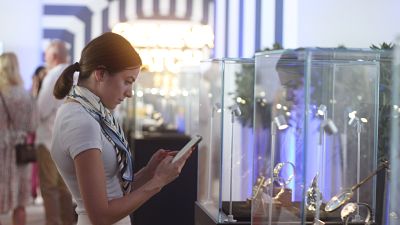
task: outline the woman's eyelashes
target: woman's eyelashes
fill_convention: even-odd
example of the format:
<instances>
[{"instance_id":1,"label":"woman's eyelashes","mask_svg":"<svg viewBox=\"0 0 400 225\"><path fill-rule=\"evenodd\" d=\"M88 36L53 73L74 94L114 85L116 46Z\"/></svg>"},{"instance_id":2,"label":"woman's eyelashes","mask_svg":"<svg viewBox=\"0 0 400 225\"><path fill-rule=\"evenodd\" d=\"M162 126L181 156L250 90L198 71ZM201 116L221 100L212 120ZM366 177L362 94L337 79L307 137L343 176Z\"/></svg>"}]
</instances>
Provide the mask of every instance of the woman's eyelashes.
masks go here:
<instances>
[{"instance_id":1,"label":"woman's eyelashes","mask_svg":"<svg viewBox=\"0 0 400 225\"><path fill-rule=\"evenodd\" d=\"M125 80L125 84L130 85L132 85L134 82L134 80Z\"/></svg>"}]
</instances>

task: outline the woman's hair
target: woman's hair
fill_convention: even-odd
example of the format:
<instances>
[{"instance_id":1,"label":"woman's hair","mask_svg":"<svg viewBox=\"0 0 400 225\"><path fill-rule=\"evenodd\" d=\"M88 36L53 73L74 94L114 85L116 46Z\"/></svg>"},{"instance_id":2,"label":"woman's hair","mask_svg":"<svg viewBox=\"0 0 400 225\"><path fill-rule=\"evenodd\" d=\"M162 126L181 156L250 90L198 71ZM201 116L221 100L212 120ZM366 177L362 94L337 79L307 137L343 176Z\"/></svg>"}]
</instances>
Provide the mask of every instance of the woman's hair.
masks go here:
<instances>
[{"instance_id":1,"label":"woman's hair","mask_svg":"<svg viewBox=\"0 0 400 225\"><path fill-rule=\"evenodd\" d=\"M304 61L303 57L304 53L303 54L300 48L298 49L290 49L283 51L279 59L276 64L275 68L278 73L279 79L282 85L286 86L288 85L292 87L297 87L299 86L293 83L299 83L302 79L303 81L304 73Z\"/></svg>"},{"instance_id":2,"label":"woman's hair","mask_svg":"<svg viewBox=\"0 0 400 225\"><path fill-rule=\"evenodd\" d=\"M79 71L79 81L81 81L89 78L93 71L103 68L108 71L111 75L126 69L137 68L141 66L142 62L140 57L131 44L123 37L115 33L107 32L89 42L82 51L80 61L69 66L63 71L56 83L53 94L58 99L62 99L67 96L73 84L73 73Z\"/></svg>"},{"instance_id":3,"label":"woman's hair","mask_svg":"<svg viewBox=\"0 0 400 225\"><path fill-rule=\"evenodd\" d=\"M42 71L46 69L44 66L38 66L35 70L33 76L39 76Z\"/></svg>"},{"instance_id":4,"label":"woman's hair","mask_svg":"<svg viewBox=\"0 0 400 225\"><path fill-rule=\"evenodd\" d=\"M22 85L22 81L19 69L19 65L17 57L15 53L9 52L7 52L0 55L0 90L2 90L7 87L11 86L15 86Z\"/></svg>"},{"instance_id":5,"label":"woman's hair","mask_svg":"<svg viewBox=\"0 0 400 225\"><path fill-rule=\"evenodd\" d=\"M32 86L33 84L32 88L36 90L32 90L36 93L33 94L36 96L41 89L41 86L43 82L43 80L47 72L46 69L46 67L42 66L38 66L35 70L33 76L32 76L34 80L33 81ZM35 83L36 81L36 85ZM34 86L35 85L37 86Z\"/></svg>"}]
</instances>

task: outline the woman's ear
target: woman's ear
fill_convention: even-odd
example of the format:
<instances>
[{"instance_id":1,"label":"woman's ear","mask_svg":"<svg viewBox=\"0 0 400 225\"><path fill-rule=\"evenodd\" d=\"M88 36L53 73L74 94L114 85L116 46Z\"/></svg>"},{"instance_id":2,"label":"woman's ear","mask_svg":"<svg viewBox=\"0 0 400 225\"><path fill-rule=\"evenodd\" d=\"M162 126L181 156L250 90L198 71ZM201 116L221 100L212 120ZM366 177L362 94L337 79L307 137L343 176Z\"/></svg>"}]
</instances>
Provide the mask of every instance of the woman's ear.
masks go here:
<instances>
[{"instance_id":1,"label":"woman's ear","mask_svg":"<svg viewBox=\"0 0 400 225\"><path fill-rule=\"evenodd\" d=\"M103 69L96 69L95 72L95 77L96 81L100 82L103 81L105 74L106 71Z\"/></svg>"}]
</instances>

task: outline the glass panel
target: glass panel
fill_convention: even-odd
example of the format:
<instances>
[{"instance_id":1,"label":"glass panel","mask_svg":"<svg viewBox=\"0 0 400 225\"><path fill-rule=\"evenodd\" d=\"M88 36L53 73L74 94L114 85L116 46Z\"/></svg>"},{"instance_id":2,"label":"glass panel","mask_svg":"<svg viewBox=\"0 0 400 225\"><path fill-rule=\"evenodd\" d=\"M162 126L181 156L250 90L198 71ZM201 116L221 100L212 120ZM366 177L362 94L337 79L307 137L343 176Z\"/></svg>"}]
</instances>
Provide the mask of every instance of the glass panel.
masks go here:
<instances>
[{"instance_id":1,"label":"glass panel","mask_svg":"<svg viewBox=\"0 0 400 225\"><path fill-rule=\"evenodd\" d=\"M200 77L199 68L188 68L179 74L157 73L142 72L134 85L133 90L134 94L132 100L126 103L127 113L126 118L130 120L129 127L134 126L134 134L135 138L152 135L160 136L161 135L181 135L186 134L191 135L198 130L198 104L199 100L198 95L198 86Z\"/></svg>"},{"instance_id":2,"label":"glass panel","mask_svg":"<svg viewBox=\"0 0 400 225\"><path fill-rule=\"evenodd\" d=\"M188 135L193 135L199 132L199 95L200 73L200 67L183 67L181 71L177 76L179 83L180 90L178 90L179 95L177 96L179 100L177 102L180 106L178 113L179 113L179 121L178 126L181 131Z\"/></svg>"},{"instance_id":3,"label":"glass panel","mask_svg":"<svg viewBox=\"0 0 400 225\"><path fill-rule=\"evenodd\" d=\"M255 151L254 168L256 176L254 180L267 180L262 184L256 184L258 192L253 202L253 223L270 224L277 222L296 222L303 223L316 220L327 221L341 221L339 209L332 211L331 199L345 190L350 189L376 169L377 151L377 118L379 67L379 53L374 51L325 49L299 49L259 53L256 58L255 97ZM352 196L348 201L365 203L375 208L375 182L368 182L351 192Z\"/></svg>"},{"instance_id":4,"label":"glass panel","mask_svg":"<svg viewBox=\"0 0 400 225\"><path fill-rule=\"evenodd\" d=\"M213 219L217 222L222 222L230 220L249 221L251 206L246 199L251 196L252 174L252 141L253 99L254 60L241 59L223 59L202 62L202 74L200 86L200 133L203 137L200 147L199 156L199 164L198 201Z\"/></svg>"}]
</instances>

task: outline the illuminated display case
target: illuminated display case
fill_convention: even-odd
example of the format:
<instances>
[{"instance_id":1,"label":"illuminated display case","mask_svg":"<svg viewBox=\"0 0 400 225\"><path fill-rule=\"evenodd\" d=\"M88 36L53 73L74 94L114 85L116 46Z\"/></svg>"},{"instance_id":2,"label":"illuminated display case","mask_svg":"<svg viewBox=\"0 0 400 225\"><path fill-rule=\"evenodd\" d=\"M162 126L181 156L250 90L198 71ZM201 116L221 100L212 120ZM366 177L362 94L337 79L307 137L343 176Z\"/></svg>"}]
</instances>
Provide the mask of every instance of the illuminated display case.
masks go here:
<instances>
[{"instance_id":1,"label":"illuminated display case","mask_svg":"<svg viewBox=\"0 0 400 225\"><path fill-rule=\"evenodd\" d=\"M254 126L254 174L252 210L252 224L324 224L343 224L346 220L351 224L364 224L365 220L373 221L373 215L368 219L369 206L373 214L376 208L375 193L377 184L373 173L378 169L383 170L387 165L377 163L378 133L378 106L379 100L380 52L371 50L351 49L339 49L305 48L305 49L270 51L257 54L255 60L256 68L254 98L255 107Z\"/></svg>"},{"instance_id":2,"label":"illuminated display case","mask_svg":"<svg viewBox=\"0 0 400 225\"><path fill-rule=\"evenodd\" d=\"M201 66L199 132L204 137L199 146L198 155L199 159L198 168L198 195L197 208L195 214L197 225L226 223L246 221L250 222L250 215L251 205L248 199L251 195L252 181L252 163L253 139L252 135L253 107L254 59L215 59L202 62ZM209 223L202 219L204 217L208 219Z\"/></svg>"},{"instance_id":3,"label":"illuminated display case","mask_svg":"<svg viewBox=\"0 0 400 225\"><path fill-rule=\"evenodd\" d=\"M150 136L171 135L177 134L186 135L191 135L197 131L198 119L198 104L199 100L198 93L198 84L200 80L200 71L199 67L182 68L180 73L175 74L167 73L158 73L142 72L133 86L133 97L125 101L117 111L120 113L123 120L124 128L130 133L132 138L141 138Z\"/></svg>"},{"instance_id":4,"label":"illuminated display case","mask_svg":"<svg viewBox=\"0 0 400 225\"><path fill-rule=\"evenodd\" d=\"M400 144L399 140L400 134L400 107L400 65L400 37L398 37L396 41L396 46L394 52L392 84L393 95L392 96L393 104L391 118L392 125L391 129L391 143L390 166L390 197L389 195L390 202L388 220L389 218L389 225L395 225L400 224L400 162Z\"/></svg>"}]
</instances>

